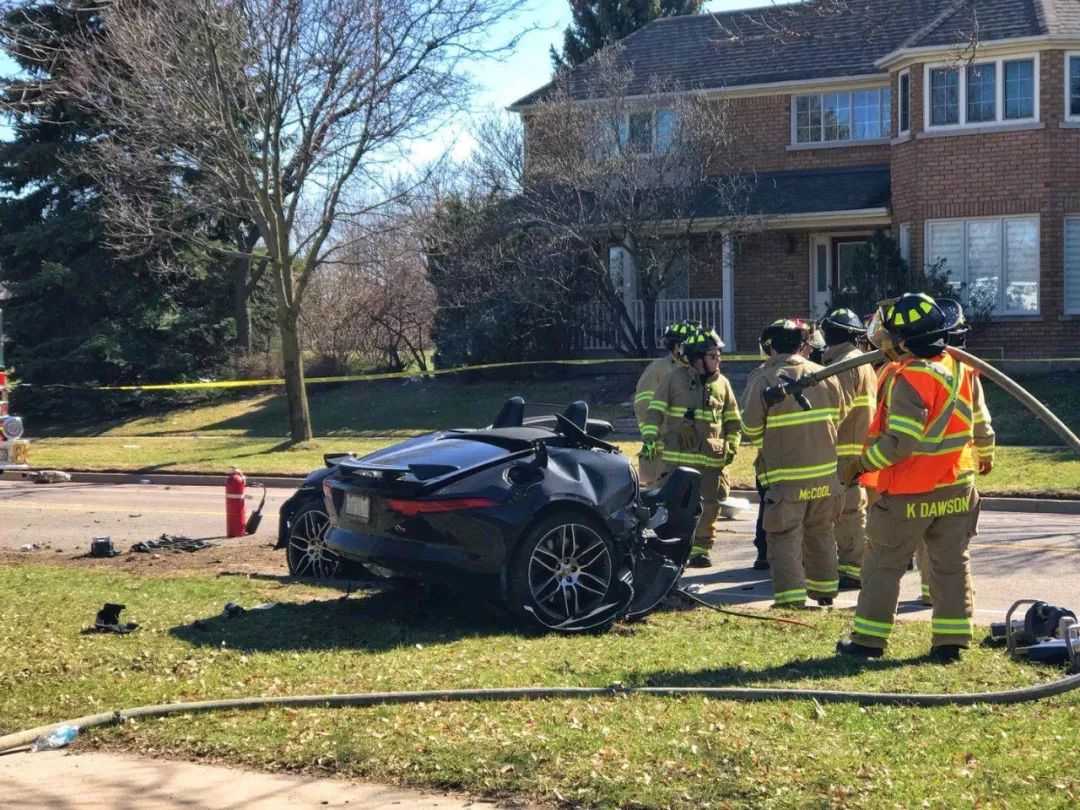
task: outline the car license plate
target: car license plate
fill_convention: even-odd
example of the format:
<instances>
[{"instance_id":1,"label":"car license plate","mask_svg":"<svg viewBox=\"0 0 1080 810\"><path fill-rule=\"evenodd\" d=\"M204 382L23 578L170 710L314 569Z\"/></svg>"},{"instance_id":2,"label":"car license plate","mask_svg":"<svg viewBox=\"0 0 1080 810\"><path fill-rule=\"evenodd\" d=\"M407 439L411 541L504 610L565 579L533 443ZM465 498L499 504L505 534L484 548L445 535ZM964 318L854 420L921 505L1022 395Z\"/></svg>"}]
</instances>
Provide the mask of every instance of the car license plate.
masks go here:
<instances>
[{"instance_id":1,"label":"car license plate","mask_svg":"<svg viewBox=\"0 0 1080 810\"><path fill-rule=\"evenodd\" d=\"M369 496L352 493L346 493L344 508L345 515L363 522L368 522L370 518L370 500Z\"/></svg>"}]
</instances>

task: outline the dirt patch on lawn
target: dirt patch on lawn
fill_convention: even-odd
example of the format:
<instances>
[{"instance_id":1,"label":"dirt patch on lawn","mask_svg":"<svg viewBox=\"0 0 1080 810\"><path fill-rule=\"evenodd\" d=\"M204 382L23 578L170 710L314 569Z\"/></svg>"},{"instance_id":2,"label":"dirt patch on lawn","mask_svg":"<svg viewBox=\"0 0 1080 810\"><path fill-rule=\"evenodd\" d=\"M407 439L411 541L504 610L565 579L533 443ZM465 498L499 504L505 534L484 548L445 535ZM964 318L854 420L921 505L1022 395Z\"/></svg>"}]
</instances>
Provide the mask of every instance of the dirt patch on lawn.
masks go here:
<instances>
[{"instance_id":1,"label":"dirt patch on lawn","mask_svg":"<svg viewBox=\"0 0 1080 810\"><path fill-rule=\"evenodd\" d=\"M148 552L135 552L128 550L132 544L117 544L118 556L105 558L92 558L85 549L72 552L52 548L47 543L31 551L0 550L0 565L15 565L29 563L112 570L143 576L168 576L175 573L186 572L216 575L226 573L271 575L284 577L288 575L284 550L274 550L264 538L249 537L236 539L214 538L209 540L210 546L194 551L185 551L177 549L159 549Z\"/></svg>"}]
</instances>

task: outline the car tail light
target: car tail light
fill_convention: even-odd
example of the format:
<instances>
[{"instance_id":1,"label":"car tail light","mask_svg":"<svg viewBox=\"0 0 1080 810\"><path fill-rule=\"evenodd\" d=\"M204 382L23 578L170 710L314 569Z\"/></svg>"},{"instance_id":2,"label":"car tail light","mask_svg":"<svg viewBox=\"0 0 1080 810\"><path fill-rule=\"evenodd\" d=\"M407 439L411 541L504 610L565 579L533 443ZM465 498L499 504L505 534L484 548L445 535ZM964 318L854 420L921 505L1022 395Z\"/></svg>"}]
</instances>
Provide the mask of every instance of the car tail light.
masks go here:
<instances>
[{"instance_id":1,"label":"car tail light","mask_svg":"<svg viewBox=\"0 0 1080 810\"><path fill-rule=\"evenodd\" d=\"M498 505L497 501L487 498L468 498L447 499L435 500L413 500L390 498L386 500L388 507L393 511L408 517L424 514L459 511L469 509L493 507Z\"/></svg>"}]
</instances>

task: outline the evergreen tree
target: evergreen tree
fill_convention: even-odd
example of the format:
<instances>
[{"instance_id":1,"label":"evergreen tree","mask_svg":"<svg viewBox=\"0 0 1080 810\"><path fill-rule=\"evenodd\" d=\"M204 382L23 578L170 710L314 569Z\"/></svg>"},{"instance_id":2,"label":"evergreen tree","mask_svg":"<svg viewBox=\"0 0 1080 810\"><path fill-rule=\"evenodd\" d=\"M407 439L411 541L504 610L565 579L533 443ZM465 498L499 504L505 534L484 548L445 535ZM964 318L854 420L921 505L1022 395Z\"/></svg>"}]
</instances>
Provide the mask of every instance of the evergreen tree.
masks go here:
<instances>
[{"instance_id":1,"label":"evergreen tree","mask_svg":"<svg viewBox=\"0 0 1080 810\"><path fill-rule=\"evenodd\" d=\"M124 260L107 250L99 190L88 177L72 175L65 158L102 132L100 126L73 107L44 101L43 88L61 66L45 62L53 44L78 29L100 24L95 0L69 0L48 4L25 0L5 13L0 24L4 48L21 69L19 75L4 79L1 91L14 131L14 139L0 144L0 286L5 291L4 318L9 348L7 359L26 386L17 389L17 405L25 412L77 408L70 390L48 386L84 383L114 384L188 378L210 372L224 360L227 344L235 330L228 274L214 268L205 256L185 256L179 247L169 255L171 271L162 271L162 254ZM41 50L27 46L32 37Z\"/></svg>"},{"instance_id":2,"label":"evergreen tree","mask_svg":"<svg viewBox=\"0 0 1080 810\"><path fill-rule=\"evenodd\" d=\"M702 0L570 0L572 23L564 32L564 41L561 54L551 48L551 59L556 72L580 64L604 47L622 39L655 19L699 13L703 4Z\"/></svg>"}]
</instances>

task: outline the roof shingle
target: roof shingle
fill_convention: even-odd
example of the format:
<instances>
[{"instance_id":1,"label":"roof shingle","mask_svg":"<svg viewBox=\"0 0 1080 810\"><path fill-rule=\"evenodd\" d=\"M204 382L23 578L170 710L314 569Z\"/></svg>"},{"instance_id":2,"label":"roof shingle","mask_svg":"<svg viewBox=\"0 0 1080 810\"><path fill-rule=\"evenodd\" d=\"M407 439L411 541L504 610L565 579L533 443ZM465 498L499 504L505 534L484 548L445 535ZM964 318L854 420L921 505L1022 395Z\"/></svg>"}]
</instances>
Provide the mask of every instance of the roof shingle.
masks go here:
<instances>
[{"instance_id":1,"label":"roof shingle","mask_svg":"<svg viewBox=\"0 0 1080 810\"><path fill-rule=\"evenodd\" d=\"M665 18L652 22L622 40L621 64L633 73L627 95L645 95L658 85L687 90L710 89L881 73L874 63L897 48L945 45L968 42L976 36L972 21L977 20L977 38L983 42L1044 34L1080 34L1080 0L849 0L845 3L823 3L819 1L795 5ZM586 96L592 62L575 67L570 76L570 94ZM513 107L523 107L541 100L551 87L550 83L517 101Z\"/></svg>"}]
</instances>

